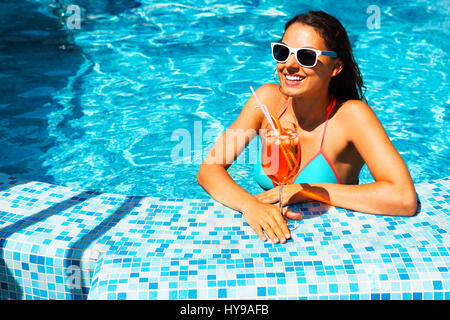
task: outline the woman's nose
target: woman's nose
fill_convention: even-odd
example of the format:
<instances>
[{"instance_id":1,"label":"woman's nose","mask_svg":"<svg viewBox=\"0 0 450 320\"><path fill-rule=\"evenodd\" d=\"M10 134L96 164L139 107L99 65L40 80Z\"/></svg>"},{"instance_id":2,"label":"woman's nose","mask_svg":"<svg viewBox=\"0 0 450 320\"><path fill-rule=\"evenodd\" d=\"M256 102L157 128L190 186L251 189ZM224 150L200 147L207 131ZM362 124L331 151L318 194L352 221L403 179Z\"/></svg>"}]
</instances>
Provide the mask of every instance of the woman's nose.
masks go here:
<instances>
[{"instance_id":1,"label":"woman's nose","mask_svg":"<svg viewBox=\"0 0 450 320\"><path fill-rule=\"evenodd\" d=\"M300 66L296 58L294 53L291 53L288 59L285 63L286 67L290 69L299 69L300 67Z\"/></svg>"}]
</instances>

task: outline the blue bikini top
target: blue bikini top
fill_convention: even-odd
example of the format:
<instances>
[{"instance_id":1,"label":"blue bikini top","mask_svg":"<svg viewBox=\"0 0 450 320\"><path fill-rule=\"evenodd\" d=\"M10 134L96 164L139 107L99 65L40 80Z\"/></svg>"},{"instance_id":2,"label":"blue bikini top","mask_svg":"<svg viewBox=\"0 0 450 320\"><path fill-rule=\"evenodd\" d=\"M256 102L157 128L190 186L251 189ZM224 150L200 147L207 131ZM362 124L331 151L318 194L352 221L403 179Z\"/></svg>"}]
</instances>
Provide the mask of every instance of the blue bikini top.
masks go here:
<instances>
[{"instance_id":1,"label":"blue bikini top","mask_svg":"<svg viewBox=\"0 0 450 320\"><path fill-rule=\"evenodd\" d=\"M305 166L297 175L293 180L295 184L300 183L332 183L339 184L340 182L339 178L332 164L323 152L323 143L330 113L336 104L336 100L333 96L327 108L327 115L323 131L320 148L318 152ZM253 172L255 181L264 189L267 190L272 188L275 186L269 177L264 173L261 162L261 146L259 146L258 154ZM278 117L279 120L288 107L290 100L288 102Z\"/></svg>"}]
</instances>

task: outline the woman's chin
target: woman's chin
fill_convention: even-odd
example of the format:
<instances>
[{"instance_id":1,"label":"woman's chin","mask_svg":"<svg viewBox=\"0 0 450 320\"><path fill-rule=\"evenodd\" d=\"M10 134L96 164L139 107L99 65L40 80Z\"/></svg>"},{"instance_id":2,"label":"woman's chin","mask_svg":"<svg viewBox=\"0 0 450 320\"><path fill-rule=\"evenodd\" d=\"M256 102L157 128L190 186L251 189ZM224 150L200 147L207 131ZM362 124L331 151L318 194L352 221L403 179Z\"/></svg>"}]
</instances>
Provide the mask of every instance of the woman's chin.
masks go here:
<instances>
[{"instance_id":1,"label":"woman's chin","mask_svg":"<svg viewBox=\"0 0 450 320\"><path fill-rule=\"evenodd\" d=\"M285 95L291 97L299 97L303 96L305 91L302 89L304 88L300 89L295 87L290 86L286 86L282 85L280 88L280 92Z\"/></svg>"}]
</instances>

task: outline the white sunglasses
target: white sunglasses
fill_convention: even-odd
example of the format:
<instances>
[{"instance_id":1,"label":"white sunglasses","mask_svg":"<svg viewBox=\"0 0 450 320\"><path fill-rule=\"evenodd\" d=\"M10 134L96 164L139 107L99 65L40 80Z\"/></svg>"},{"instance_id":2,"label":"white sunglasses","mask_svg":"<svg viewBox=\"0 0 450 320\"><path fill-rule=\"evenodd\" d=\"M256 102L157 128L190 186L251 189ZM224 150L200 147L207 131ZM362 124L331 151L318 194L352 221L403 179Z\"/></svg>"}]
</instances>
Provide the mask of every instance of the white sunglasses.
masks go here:
<instances>
[{"instance_id":1,"label":"white sunglasses","mask_svg":"<svg viewBox=\"0 0 450 320\"><path fill-rule=\"evenodd\" d=\"M280 63L285 63L289 58L291 54L295 55L297 61L301 66L311 68L315 66L320 55L328 56L333 58L337 58L338 56L337 52L333 51L325 51L309 48L292 48L282 43L271 43L272 51L272 55L275 60Z\"/></svg>"}]
</instances>

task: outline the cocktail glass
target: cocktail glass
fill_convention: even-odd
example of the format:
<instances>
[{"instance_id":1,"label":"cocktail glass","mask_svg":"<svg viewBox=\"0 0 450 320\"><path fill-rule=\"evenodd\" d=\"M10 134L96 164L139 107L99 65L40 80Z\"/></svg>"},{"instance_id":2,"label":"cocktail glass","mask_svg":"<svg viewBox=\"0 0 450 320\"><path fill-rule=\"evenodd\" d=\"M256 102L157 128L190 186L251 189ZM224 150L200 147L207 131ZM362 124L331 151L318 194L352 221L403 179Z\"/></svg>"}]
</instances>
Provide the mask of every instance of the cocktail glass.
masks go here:
<instances>
[{"instance_id":1,"label":"cocktail glass","mask_svg":"<svg viewBox=\"0 0 450 320\"><path fill-rule=\"evenodd\" d=\"M291 231L297 228L297 221L288 219L283 213L283 186L291 182L298 172L300 168L301 156L300 138L298 128L296 124L290 121L277 119L272 116L276 131L274 131L272 126L268 125L262 129L260 134L262 146L261 158L262 167L267 176L271 179L274 184L279 187L279 206L280 212L287 222L288 227Z\"/></svg>"}]
</instances>

